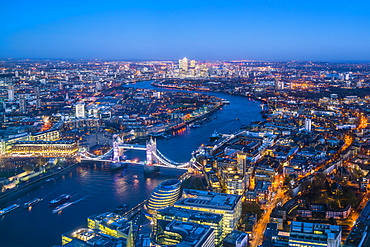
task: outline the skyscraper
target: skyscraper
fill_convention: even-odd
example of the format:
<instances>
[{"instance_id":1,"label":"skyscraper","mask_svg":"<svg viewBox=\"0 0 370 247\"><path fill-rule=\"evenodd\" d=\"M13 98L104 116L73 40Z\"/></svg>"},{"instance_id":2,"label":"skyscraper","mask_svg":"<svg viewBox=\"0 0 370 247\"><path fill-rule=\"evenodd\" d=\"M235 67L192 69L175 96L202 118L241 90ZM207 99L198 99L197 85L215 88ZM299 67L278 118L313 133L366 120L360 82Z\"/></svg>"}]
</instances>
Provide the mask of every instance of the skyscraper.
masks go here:
<instances>
[{"instance_id":1,"label":"skyscraper","mask_svg":"<svg viewBox=\"0 0 370 247\"><path fill-rule=\"evenodd\" d=\"M75 114L76 118L84 118L86 117L85 108L85 104L83 103L77 103L75 107Z\"/></svg>"},{"instance_id":2,"label":"skyscraper","mask_svg":"<svg viewBox=\"0 0 370 247\"><path fill-rule=\"evenodd\" d=\"M9 85L8 88L8 100L10 101L14 101L14 87L13 85Z\"/></svg>"},{"instance_id":3,"label":"skyscraper","mask_svg":"<svg viewBox=\"0 0 370 247\"><path fill-rule=\"evenodd\" d=\"M188 60L185 56L184 58L179 60L179 66L180 72L184 72L188 71Z\"/></svg>"},{"instance_id":4,"label":"skyscraper","mask_svg":"<svg viewBox=\"0 0 370 247\"><path fill-rule=\"evenodd\" d=\"M311 127L312 123L312 120L307 118L305 120L305 129L307 132L311 132L311 128L313 127Z\"/></svg>"},{"instance_id":5,"label":"skyscraper","mask_svg":"<svg viewBox=\"0 0 370 247\"><path fill-rule=\"evenodd\" d=\"M20 96L19 104L19 108L21 113L26 113L26 107L25 96L26 95L22 94Z\"/></svg>"}]
</instances>

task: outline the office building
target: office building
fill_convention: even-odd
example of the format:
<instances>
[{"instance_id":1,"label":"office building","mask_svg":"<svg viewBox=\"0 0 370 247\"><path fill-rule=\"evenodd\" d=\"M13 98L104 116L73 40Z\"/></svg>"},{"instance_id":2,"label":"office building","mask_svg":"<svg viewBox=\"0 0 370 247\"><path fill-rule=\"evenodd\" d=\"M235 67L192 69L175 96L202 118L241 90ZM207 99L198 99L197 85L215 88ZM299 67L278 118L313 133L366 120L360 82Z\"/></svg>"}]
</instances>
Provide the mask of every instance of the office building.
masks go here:
<instances>
[{"instance_id":1,"label":"office building","mask_svg":"<svg viewBox=\"0 0 370 247\"><path fill-rule=\"evenodd\" d=\"M324 246L331 247L339 247L341 243L341 239L342 235L341 227L336 225L328 225L311 223L301 222L292 221L290 228L289 246L306 247L320 247Z\"/></svg>"},{"instance_id":2,"label":"office building","mask_svg":"<svg viewBox=\"0 0 370 247\"><path fill-rule=\"evenodd\" d=\"M168 207L157 211L157 213L154 217L154 223L158 220L168 221L177 220L177 221L195 223L210 226L214 231L214 236L216 245L220 244L225 234L223 234L223 216L219 214L204 212L175 207Z\"/></svg>"},{"instance_id":3,"label":"office building","mask_svg":"<svg viewBox=\"0 0 370 247\"><path fill-rule=\"evenodd\" d=\"M312 120L307 118L305 120L305 129L307 132L311 132L312 126Z\"/></svg>"},{"instance_id":4,"label":"office building","mask_svg":"<svg viewBox=\"0 0 370 247\"><path fill-rule=\"evenodd\" d=\"M194 223L186 222L182 222L174 220L170 222L166 221L158 220L155 234L154 239L156 246L176 246L199 247L215 247L214 238L214 230L209 226Z\"/></svg>"},{"instance_id":5,"label":"office building","mask_svg":"<svg viewBox=\"0 0 370 247\"><path fill-rule=\"evenodd\" d=\"M245 233L237 230L234 230L226 236L222 242L223 247L247 247L248 243L248 234Z\"/></svg>"},{"instance_id":6,"label":"office building","mask_svg":"<svg viewBox=\"0 0 370 247\"><path fill-rule=\"evenodd\" d=\"M50 157L68 157L72 156L76 154L78 150L78 146L76 142L70 141L18 141L12 145L10 154L21 155L32 155Z\"/></svg>"},{"instance_id":7,"label":"office building","mask_svg":"<svg viewBox=\"0 0 370 247\"><path fill-rule=\"evenodd\" d=\"M224 234L228 234L233 230L238 227L240 221L241 213L242 196L229 194L212 192L195 190L184 189L183 194L183 199L176 202L174 206L177 207L193 210L203 211L207 212L220 214L223 215L223 222Z\"/></svg>"},{"instance_id":8,"label":"office building","mask_svg":"<svg viewBox=\"0 0 370 247\"><path fill-rule=\"evenodd\" d=\"M181 188L181 181L177 179L173 179L171 180L167 180L163 182L154 189L148 201L147 205L148 213L151 214L155 214L157 210L170 206L171 206L177 201L180 196Z\"/></svg>"},{"instance_id":9,"label":"office building","mask_svg":"<svg viewBox=\"0 0 370 247\"><path fill-rule=\"evenodd\" d=\"M86 116L85 108L85 104L83 103L77 103L75 107L75 114L76 118L85 118Z\"/></svg>"},{"instance_id":10,"label":"office building","mask_svg":"<svg viewBox=\"0 0 370 247\"><path fill-rule=\"evenodd\" d=\"M184 58L179 60L179 66L180 72L184 72L188 71L188 65L189 67L188 60L185 56Z\"/></svg>"},{"instance_id":11,"label":"office building","mask_svg":"<svg viewBox=\"0 0 370 247\"><path fill-rule=\"evenodd\" d=\"M8 100L10 101L14 101L14 87L13 85L9 85L8 88L7 93L8 91Z\"/></svg>"},{"instance_id":12,"label":"office building","mask_svg":"<svg viewBox=\"0 0 370 247\"><path fill-rule=\"evenodd\" d=\"M19 104L19 109L21 113L26 113L26 104L25 95L23 94L20 95Z\"/></svg>"},{"instance_id":13,"label":"office building","mask_svg":"<svg viewBox=\"0 0 370 247\"><path fill-rule=\"evenodd\" d=\"M62 246L69 247L81 247L100 246L109 247L126 246L127 240L123 238L116 238L107 236L99 231L91 229L85 228L80 228L80 229L62 234Z\"/></svg>"},{"instance_id":14,"label":"office building","mask_svg":"<svg viewBox=\"0 0 370 247\"><path fill-rule=\"evenodd\" d=\"M127 240L127 246L133 246L133 235L132 222L127 220L126 218L114 213L107 212L97 215L90 216L87 218L88 224L88 228L101 231L101 233L111 236L115 238L122 238Z\"/></svg>"}]
</instances>

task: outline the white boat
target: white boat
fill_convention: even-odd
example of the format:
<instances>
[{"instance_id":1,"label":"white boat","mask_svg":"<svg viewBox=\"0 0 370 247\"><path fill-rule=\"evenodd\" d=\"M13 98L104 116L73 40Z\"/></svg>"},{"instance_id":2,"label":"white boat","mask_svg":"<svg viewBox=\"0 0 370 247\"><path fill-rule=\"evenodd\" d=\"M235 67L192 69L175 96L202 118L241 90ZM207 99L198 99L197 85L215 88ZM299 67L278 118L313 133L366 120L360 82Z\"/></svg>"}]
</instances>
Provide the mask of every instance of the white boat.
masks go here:
<instances>
[{"instance_id":1,"label":"white boat","mask_svg":"<svg viewBox=\"0 0 370 247\"><path fill-rule=\"evenodd\" d=\"M36 198L28 202L24 203L24 208L27 208L43 200L44 199L38 198Z\"/></svg>"},{"instance_id":2,"label":"white boat","mask_svg":"<svg viewBox=\"0 0 370 247\"><path fill-rule=\"evenodd\" d=\"M0 216L1 216L14 210L18 208L20 205L16 204L14 204L12 205L2 209L1 211L0 209Z\"/></svg>"},{"instance_id":3,"label":"white boat","mask_svg":"<svg viewBox=\"0 0 370 247\"><path fill-rule=\"evenodd\" d=\"M55 213L59 213L57 212L61 211L66 208L73 204L73 202L69 202L65 203L55 208L52 212L53 214Z\"/></svg>"}]
</instances>

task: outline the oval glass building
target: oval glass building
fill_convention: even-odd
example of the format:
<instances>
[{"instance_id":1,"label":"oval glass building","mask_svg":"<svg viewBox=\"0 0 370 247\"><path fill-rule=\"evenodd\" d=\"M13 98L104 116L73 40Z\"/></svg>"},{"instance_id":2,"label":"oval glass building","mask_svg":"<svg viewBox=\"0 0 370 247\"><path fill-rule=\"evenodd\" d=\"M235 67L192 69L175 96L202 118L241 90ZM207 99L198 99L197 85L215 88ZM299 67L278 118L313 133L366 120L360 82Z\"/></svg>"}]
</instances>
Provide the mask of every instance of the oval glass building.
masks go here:
<instances>
[{"instance_id":1,"label":"oval glass building","mask_svg":"<svg viewBox=\"0 0 370 247\"><path fill-rule=\"evenodd\" d=\"M154 189L148 201L147 205L148 213L152 214L156 211L163 208L174 205L174 204L178 199L180 197L181 187L181 181L177 179L173 179L171 180L167 180L163 182Z\"/></svg>"}]
</instances>

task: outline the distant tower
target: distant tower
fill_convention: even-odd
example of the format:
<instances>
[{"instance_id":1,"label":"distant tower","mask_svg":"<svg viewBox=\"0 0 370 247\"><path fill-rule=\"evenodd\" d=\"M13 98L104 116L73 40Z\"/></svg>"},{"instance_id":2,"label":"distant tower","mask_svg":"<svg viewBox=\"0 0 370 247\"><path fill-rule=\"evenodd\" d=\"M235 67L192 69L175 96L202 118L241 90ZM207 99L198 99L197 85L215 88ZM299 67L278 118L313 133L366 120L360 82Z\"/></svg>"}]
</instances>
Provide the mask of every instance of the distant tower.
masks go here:
<instances>
[{"instance_id":1,"label":"distant tower","mask_svg":"<svg viewBox=\"0 0 370 247\"><path fill-rule=\"evenodd\" d=\"M76 118L84 118L86 117L85 108L85 104L83 103L77 103L75 107L75 114Z\"/></svg>"},{"instance_id":2,"label":"distant tower","mask_svg":"<svg viewBox=\"0 0 370 247\"><path fill-rule=\"evenodd\" d=\"M19 104L19 108L21 113L26 113L26 107L25 96L26 95L22 94L20 96Z\"/></svg>"},{"instance_id":3,"label":"distant tower","mask_svg":"<svg viewBox=\"0 0 370 247\"><path fill-rule=\"evenodd\" d=\"M196 65L196 60L190 60L190 67L191 69L195 69Z\"/></svg>"},{"instance_id":4,"label":"distant tower","mask_svg":"<svg viewBox=\"0 0 370 247\"><path fill-rule=\"evenodd\" d=\"M19 72L17 71L16 70L14 75L15 77L19 77Z\"/></svg>"},{"instance_id":5,"label":"distant tower","mask_svg":"<svg viewBox=\"0 0 370 247\"><path fill-rule=\"evenodd\" d=\"M96 91L98 92L102 90L102 86L101 82L96 82Z\"/></svg>"},{"instance_id":6,"label":"distant tower","mask_svg":"<svg viewBox=\"0 0 370 247\"><path fill-rule=\"evenodd\" d=\"M179 60L179 65L180 71L181 71L185 72L188 71L188 60L185 56L184 58Z\"/></svg>"},{"instance_id":7,"label":"distant tower","mask_svg":"<svg viewBox=\"0 0 370 247\"><path fill-rule=\"evenodd\" d=\"M41 98L37 98L36 101L36 109L40 109L41 107Z\"/></svg>"},{"instance_id":8,"label":"distant tower","mask_svg":"<svg viewBox=\"0 0 370 247\"><path fill-rule=\"evenodd\" d=\"M152 165L153 163L153 153L155 153L157 148L156 147L156 141L151 138L147 143L146 146L146 161L147 165Z\"/></svg>"},{"instance_id":9,"label":"distant tower","mask_svg":"<svg viewBox=\"0 0 370 247\"><path fill-rule=\"evenodd\" d=\"M35 95L37 98L40 97L40 89L41 88L37 87L35 89Z\"/></svg>"},{"instance_id":10,"label":"distant tower","mask_svg":"<svg viewBox=\"0 0 370 247\"><path fill-rule=\"evenodd\" d=\"M10 101L14 101L14 87L13 85L9 85L8 88L8 100Z\"/></svg>"},{"instance_id":11,"label":"distant tower","mask_svg":"<svg viewBox=\"0 0 370 247\"><path fill-rule=\"evenodd\" d=\"M307 132L311 132L312 124L312 120L307 118L305 120L305 129Z\"/></svg>"},{"instance_id":12,"label":"distant tower","mask_svg":"<svg viewBox=\"0 0 370 247\"><path fill-rule=\"evenodd\" d=\"M35 88L36 105L36 109L40 109L41 107L40 91L40 88L38 87Z\"/></svg>"},{"instance_id":13,"label":"distant tower","mask_svg":"<svg viewBox=\"0 0 370 247\"><path fill-rule=\"evenodd\" d=\"M284 82L279 80L278 78L275 78L275 89L278 90L283 90L284 88Z\"/></svg>"}]
</instances>

